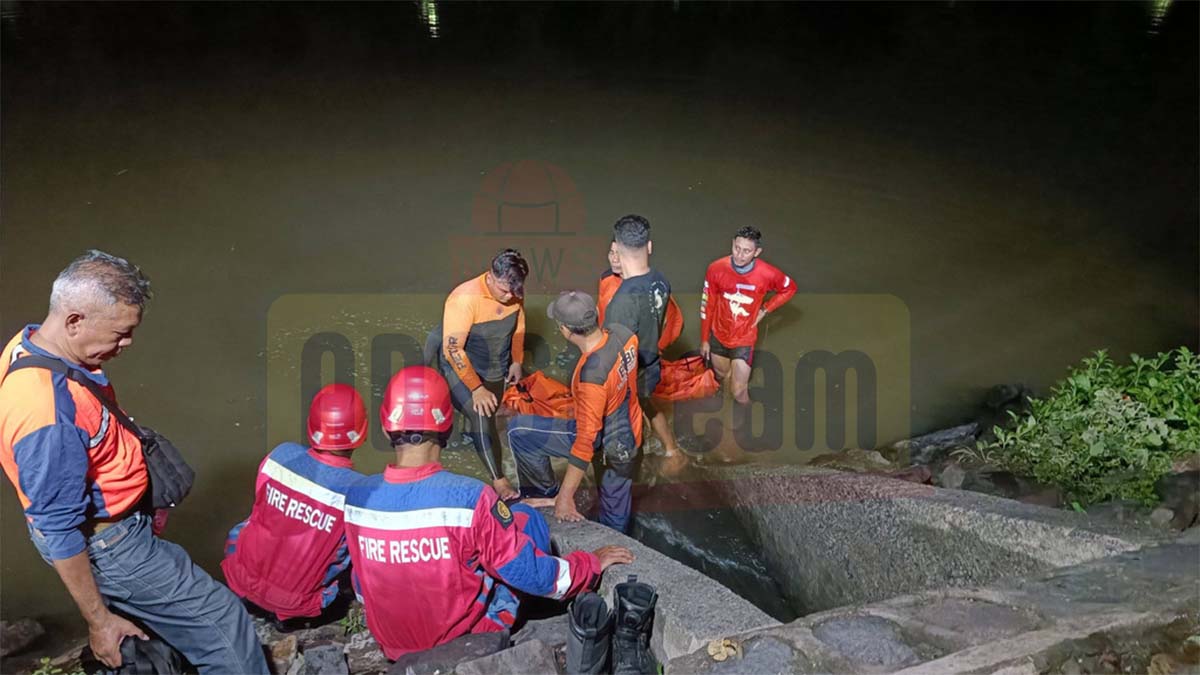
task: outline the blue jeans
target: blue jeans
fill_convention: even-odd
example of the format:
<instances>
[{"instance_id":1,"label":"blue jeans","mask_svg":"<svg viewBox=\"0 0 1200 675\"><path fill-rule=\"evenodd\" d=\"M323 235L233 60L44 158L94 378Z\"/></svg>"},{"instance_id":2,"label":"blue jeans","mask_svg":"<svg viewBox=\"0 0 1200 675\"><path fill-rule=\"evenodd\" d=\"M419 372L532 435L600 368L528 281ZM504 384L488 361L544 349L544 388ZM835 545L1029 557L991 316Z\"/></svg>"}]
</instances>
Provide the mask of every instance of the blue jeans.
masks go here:
<instances>
[{"instance_id":1,"label":"blue jeans","mask_svg":"<svg viewBox=\"0 0 1200 675\"><path fill-rule=\"evenodd\" d=\"M568 458L576 437L576 420L532 415L517 415L510 419L507 429L509 445L517 464L521 494L525 497L554 497L558 491L558 484L550 461L552 457ZM596 449L593 464L597 477L599 500L599 522L621 532L627 531L631 513L633 480L638 466L639 454L630 455L628 451L620 458L605 455L602 449Z\"/></svg>"},{"instance_id":2,"label":"blue jeans","mask_svg":"<svg viewBox=\"0 0 1200 675\"><path fill-rule=\"evenodd\" d=\"M253 623L239 599L227 588L194 564L181 546L152 535L150 516L139 512L88 538L88 555L99 592L110 607L144 625L181 653L201 673L259 674L269 672ZM31 527L31 538L44 559L50 562L41 533Z\"/></svg>"}]
</instances>

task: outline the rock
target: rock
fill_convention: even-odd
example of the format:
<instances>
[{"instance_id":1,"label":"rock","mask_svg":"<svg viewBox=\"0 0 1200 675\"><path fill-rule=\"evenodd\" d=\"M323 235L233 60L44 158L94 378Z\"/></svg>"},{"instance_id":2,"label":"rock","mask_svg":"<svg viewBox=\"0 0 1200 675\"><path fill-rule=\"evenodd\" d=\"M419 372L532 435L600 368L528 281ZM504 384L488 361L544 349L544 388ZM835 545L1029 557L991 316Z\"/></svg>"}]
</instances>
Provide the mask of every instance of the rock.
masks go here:
<instances>
[{"instance_id":1,"label":"rock","mask_svg":"<svg viewBox=\"0 0 1200 675\"><path fill-rule=\"evenodd\" d=\"M810 462L810 466L824 467L859 473L886 471L894 468L890 461L884 458L880 452L873 450L849 449L839 452L823 454L813 458Z\"/></svg>"},{"instance_id":2,"label":"rock","mask_svg":"<svg viewBox=\"0 0 1200 675\"><path fill-rule=\"evenodd\" d=\"M538 640L552 647L566 644L569 628L569 621L568 614L563 613L553 617L526 621L519 631L513 637L513 644L518 645L528 641Z\"/></svg>"},{"instance_id":3,"label":"rock","mask_svg":"<svg viewBox=\"0 0 1200 675\"><path fill-rule=\"evenodd\" d=\"M1200 471L1200 453L1194 453L1188 456L1178 459L1173 462L1171 472L1174 473L1184 473L1190 471Z\"/></svg>"},{"instance_id":4,"label":"rock","mask_svg":"<svg viewBox=\"0 0 1200 675\"><path fill-rule=\"evenodd\" d=\"M496 673L519 673L529 675L557 675L558 670L553 649L539 640L530 640L514 647L477 659L460 664L455 670L456 675L492 675Z\"/></svg>"},{"instance_id":5,"label":"rock","mask_svg":"<svg viewBox=\"0 0 1200 675\"><path fill-rule=\"evenodd\" d=\"M1154 510L1150 515L1150 523L1156 527L1165 528L1170 526L1175 517L1175 513L1170 508L1160 507Z\"/></svg>"},{"instance_id":6,"label":"rock","mask_svg":"<svg viewBox=\"0 0 1200 675\"><path fill-rule=\"evenodd\" d=\"M1062 675L1083 675L1083 670L1079 662L1075 658L1070 658L1060 666L1060 671Z\"/></svg>"},{"instance_id":7,"label":"rock","mask_svg":"<svg viewBox=\"0 0 1200 675\"><path fill-rule=\"evenodd\" d=\"M855 663L898 670L902 668L920 663L921 659L902 639L895 624L883 618L871 616L853 616L827 621L811 629L814 636Z\"/></svg>"},{"instance_id":8,"label":"rock","mask_svg":"<svg viewBox=\"0 0 1200 675\"><path fill-rule=\"evenodd\" d=\"M390 668L390 663L369 631L363 631L350 636L344 648L350 671L357 674L364 673L378 673L385 672Z\"/></svg>"},{"instance_id":9,"label":"rock","mask_svg":"<svg viewBox=\"0 0 1200 675\"><path fill-rule=\"evenodd\" d=\"M889 477L900 480L921 484L930 484L932 481L932 471L926 466L922 466L918 465L885 474Z\"/></svg>"},{"instance_id":10,"label":"rock","mask_svg":"<svg viewBox=\"0 0 1200 675\"><path fill-rule=\"evenodd\" d=\"M981 466L966 472L961 489L1012 499L1022 494L1021 482L1013 473L990 466Z\"/></svg>"},{"instance_id":11,"label":"rock","mask_svg":"<svg viewBox=\"0 0 1200 675\"><path fill-rule=\"evenodd\" d=\"M937 482L941 487L948 489L961 489L967 472L956 462L950 461L942 470L938 477Z\"/></svg>"},{"instance_id":12,"label":"rock","mask_svg":"<svg viewBox=\"0 0 1200 675\"><path fill-rule=\"evenodd\" d=\"M974 444L979 427L978 423L972 422L967 424L926 434L915 438L893 444L890 451L898 456L907 453L908 463L926 465L933 464L947 455L951 449L963 446L970 446Z\"/></svg>"},{"instance_id":13,"label":"rock","mask_svg":"<svg viewBox=\"0 0 1200 675\"><path fill-rule=\"evenodd\" d=\"M1186 639L1179 651L1181 659L1187 663L1194 664L1200 664L1200 635L1192 635Z\"/></svg>"},{"instance_id":14,"label":"rock","mask_svg":"<svg viewBox=\"0 0 1200 675\"><path fill-rule=\"evenodd\" d=\"M45 634L44 628L36 621L30 618L23 618L14 622L0 621L0 656L7 656L15 654L28 647L40 637Z\"/></svg>"},{"instance_id":15,"label":"rock","mask_svg":"<svg viewBox=\"0 0 1200 675\"><path fill-rule=\"evenodd\" d=\"M269 645L270 656L270 660L273 666L273 672L279 675L283 675L289 671L298 654L298 641L295 635L289 635L276 642L273 644Z\"/></svg>"},{"instance_id":16,"label":"rock","mask_svg":"<svg viewBox=\"0 0 1200 675\"><path fill-rule=\"evenodd\" d=\"M387 672L391 675L431 675L448 673L454 670L459 664L478 659L505 649L509 646L510 638L508 631L503 632L468 634L460 637L448 643L420 652L403 655L393 663Z\"/></svg>"},{"instance_id":17,"label":"rock","mask_svg":"<svg viewBox=\"0 0 1200 675\"><path fill-rule=\"evenodd\" d=\"M1087 508L1087 513L1090 518L1120 524L1127 524L1144 523L1148 521L1150 511L1137 500L1114 500L1093 505Z\"/></svg>"},{"instance_id":18,"label":"rock","mask_svg":"<svg viewBox=\"0 0 1200 675\"><path fill-rule=\"evenodd\" d=\"M1148 669L1149 675L1169 675L1176 673L1183 672L1183 666L1166 653L1157 653L1152 656L1150 662Z\"/></svg>"},{"instance_id":19,"label":"rock","mask_svg":"<svg viewBox=\"0 0 1200 675\"><path fill-rule=\"evenodd\" d=\"M305 657L303 653L301 653L293 660L290 667L285 675L303 675L305 671Z\"/></svg>"},{"instance_id":20,"label":"rock","mask_svg":"<svg viewBox=\"0 0 1200 675\"><path fill-rule=\"evenodd\" d=\"M1018 496L1017 500L1024 503L1053 508L1058 508L1063 505L1064 501L1063 494L1060 488L1053 486L1049 486Z\"/></svg>"},{"instance_id":21,"label":"rock","mask_svg":"<svg viewBox=\"0 0 1200 675\"><path fill-rule=\"evenodd\" d=\"M1190 470L1179 473L1173 473L1165 475L1156 482L1155 489L1162 502L1161 506L1175 512L1171 525L1174 529L1182 530L1192 526L1200 513L1200 470Z\"/></svg>"},{"instance_id":22,"label":"rock","mask_svg":"<svg viewBox=\"0 0 1200 675\"><path fill-rule=\"evenodd\" d=\"M340 645L325 645L309 648L304 651L304 665L300 675L349 675L349 671L346 658Z\"/></svg>"}]
</instances>

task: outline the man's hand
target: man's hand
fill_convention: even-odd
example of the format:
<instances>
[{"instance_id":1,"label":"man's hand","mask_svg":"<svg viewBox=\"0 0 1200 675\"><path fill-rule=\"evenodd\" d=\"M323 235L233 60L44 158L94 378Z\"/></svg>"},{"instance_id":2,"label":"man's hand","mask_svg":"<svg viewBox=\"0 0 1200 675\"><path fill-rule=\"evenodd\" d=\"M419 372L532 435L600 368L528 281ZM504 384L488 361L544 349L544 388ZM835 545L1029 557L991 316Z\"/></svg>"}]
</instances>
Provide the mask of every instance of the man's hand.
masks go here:
<instances>
[{"instance_id":1,"label":"man's hand","mask_svg":"<svg viewBox=\"0 0 1200 675\"><path fill-rule=\"evenodd\" d=\"M754 323L754 326L757 326L763 319L767 314L767 310L760 308L757 313Z\"/></svg>"},{"instance_id":2,"label":"man's hand","mask_svg":"<svg viewBox=\"0 0 1200 675\"><path fill-rule=\"evenodd\" d=\"M103 616L95 622L89 624L89 643L97 659L112 669L118 669L122 664L120 649L123 639L128 636L133 636L143 640L149 639L147 635L136 626L124 618L110 612L105 612L106 616Z\"/></svg>"},{"instance_id":3,"label":"man's hand","mask_svg":"<svg viewBox=\"0 0 1200 675\"><path fill-rule=\"evenodd\" d=\"M497 400L495 395L481 384L472 393L472 401L474 410L481 415L491 417L497 408Z\"/></svg>"},{"instance_id":4,"label":"man's hand","mask_svg":"<svg viewBox=\"0 0 1200 675\"><path fill-rule=\"evenodd\" d=\"M601 572L605 570L609 567L615 564L628 564L633 562L635 558L631 551L624 547L610 545L596 549L593 553L599 559Z\"/></svg>"},{"instance_id":5,"label":"man's hand","mask_svg":"<svg viewBox=\"0 0 1200 675\"><path fill-rule=\"evenodd\" d=\"M519 382L522 377L522 364L514 362L510 366L505 381L505 386L510 386Z\"/></svg>"},{"instance_id":6,"label":"man's hand","mask_svg":"<svg viewBox=\"0 0 1200 675\"><path fill-rule=\"evenodd\" d=\"M555 517L560 522L579 522L585 520L584 516L578 511L575 505L573 494L569 495L561 492L555 499Z\"/></svg>"},{"instance_id":7,"label":"man's hand","mask_svg":"<svg viewBox=\"0 0 1200 675\"><path fill-rule=\"evenodd\" d=\"M705 362L711 362L711 346L709 341L705 340L700 343L700 355Z\"/></svg>"}]
</instances>

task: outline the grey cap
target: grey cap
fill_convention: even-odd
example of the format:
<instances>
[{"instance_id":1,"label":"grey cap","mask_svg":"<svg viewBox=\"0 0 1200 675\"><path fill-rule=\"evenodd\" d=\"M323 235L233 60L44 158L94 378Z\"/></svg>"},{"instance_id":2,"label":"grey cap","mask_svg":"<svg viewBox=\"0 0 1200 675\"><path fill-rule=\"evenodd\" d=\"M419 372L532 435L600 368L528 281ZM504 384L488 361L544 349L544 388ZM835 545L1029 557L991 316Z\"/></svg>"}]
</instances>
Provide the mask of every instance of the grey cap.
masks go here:
<instances>
[{"instance_id":1,"label":"grey cap","mask_svg":"<svg viewBox=\"0 0 1200 675\"><path fill-rule=\"evenodd\" d=\"M548 317L567 326L580 328L597 325L598 321L598 309L593 297L581 291L564 291L549 306L547 310Z\"/></svg>"}]
</instances>

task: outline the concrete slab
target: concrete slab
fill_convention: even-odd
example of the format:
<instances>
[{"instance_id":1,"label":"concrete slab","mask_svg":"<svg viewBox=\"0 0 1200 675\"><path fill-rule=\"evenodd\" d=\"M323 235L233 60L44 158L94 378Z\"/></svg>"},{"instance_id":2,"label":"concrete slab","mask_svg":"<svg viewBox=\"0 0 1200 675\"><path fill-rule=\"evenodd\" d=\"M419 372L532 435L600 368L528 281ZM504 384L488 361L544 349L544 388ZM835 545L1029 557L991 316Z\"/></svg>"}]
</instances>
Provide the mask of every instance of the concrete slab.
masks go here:
<instances>
[{"instance_id":1,"label":"concrete slab","mask_svg":"<svg viewBox=\"0 0 1200 675\"><path fill-rule=\"evenodd\" d=\"M674 658L692 653L712 640L780 624L764 612L712 579L629 538L597 523L556 523L548 508L544 513L551 524L552 540L559 551L594 550L605 545L619 545L629 547L637 558L633 564L613 567L605 574L599 591L612 606L612 588L630 575L637 575L639 580L655 586L658 596L651 646L659 662L666 663Z\"/></svg>"}]
</instances>

